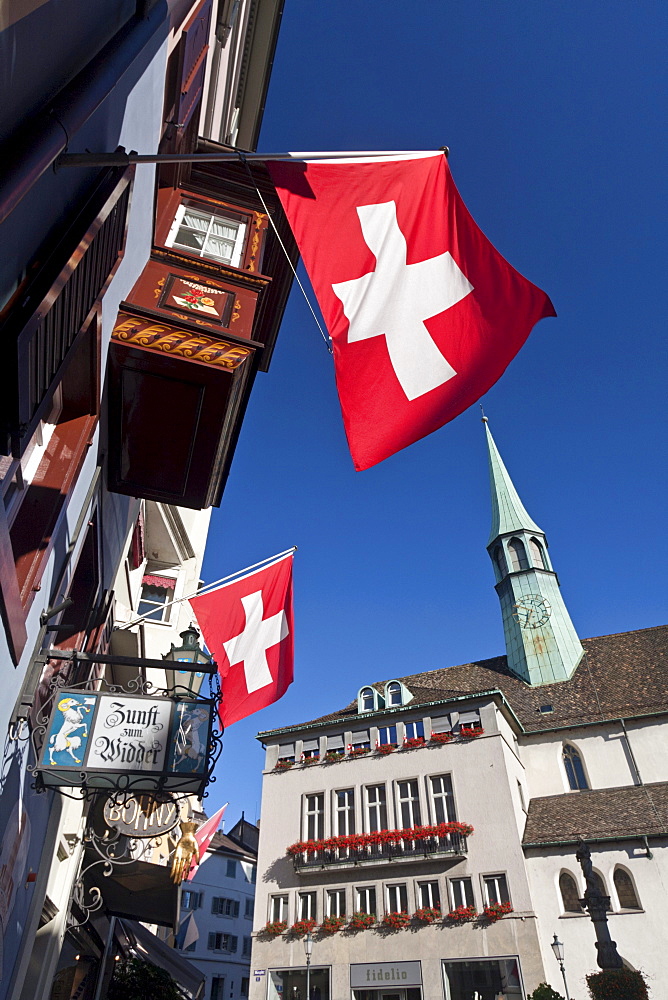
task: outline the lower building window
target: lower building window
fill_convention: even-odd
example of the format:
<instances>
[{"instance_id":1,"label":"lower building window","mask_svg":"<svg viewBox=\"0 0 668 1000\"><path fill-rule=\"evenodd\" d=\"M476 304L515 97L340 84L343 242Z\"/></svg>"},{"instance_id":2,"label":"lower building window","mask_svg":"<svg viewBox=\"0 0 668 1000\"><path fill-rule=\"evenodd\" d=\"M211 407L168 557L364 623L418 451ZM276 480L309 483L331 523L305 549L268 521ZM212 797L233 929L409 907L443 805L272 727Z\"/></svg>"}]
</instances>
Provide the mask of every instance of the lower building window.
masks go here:
<instances>
[{"instance_id":1,"label":"lower building window","mask_svg":"<svg viewBox=\"0 0 668 1000\"><path fill-rule=\"evenodd\" d=\"M473 996L481 1000L494 1000L501 995L507 1000L522 1000L523 995L519 963L518 959L495 959L491 960L477 959L478 960L447 961L443 963L447 1000L470 1000Z\"/></svg>"},{"instance_id":2,"label":"lower building window","mask_svg":"<svg viewBox=\"0 0 668 1000\"><path fill-rule=\"evenodd\" d=\"M486 905L506 903L510 901L506 877L503 873L498 875L484 876L485 901Z\"/></svg>"},{"instance_id":3,"label":"lower building window","mask_svg":"<svg viewBox=\"0 0 668 1000\"><path fill-rule=\"evenodd\" d=\"M418 884L418 895L420 907L435 908L440 909L440 899L439 886L437 881L423 882Z\"/></svg>"},{"instance_id":4,"label":"lower building window","mask_svg":"<svg viewBox=\"0 0 668 1000\"><path fill-rule=\"evenodd\" d=\"M278 895L271 898L271 921L276 922L283 921L287 921L288 917L288 895Z\"/></svg>"},{"instance_id":5,"label":"lower building window","mask_svg":"<svg viewBox=\"0 0 668 1000\"><path fill-rule=\"evenodd\" d=\"M451 904L453 909L462 906L474 906L474 899L472 881L468 876L461 878L454 878L450 880L450 890Z\"/></svg>"},{"instance_id":6,"label":"lower building window","mask_svg":"<svg viewBox=\"0 0 668 1000\"><path fill-rule=\"evenodd\" d=\"M272 970L268 977L268 1000L307 1000L306 985L307 972L305 968L292 968L280 970ZM330 987L330 970L326 968L311 967L310 972L310 1000L330 1000L331 996Z\"/></svg>"},{"instance_id":7,"label":"lower building window","mask_svg":"<svg viewBox=\"0 0 668 1000\"><path fill-rule=\"evenodd\" d=\"M218 976L213 976L211 982L210 1000L223 1000L224 996L224 985L225 981L224 977Z\"/></svg>"}]
</instances>

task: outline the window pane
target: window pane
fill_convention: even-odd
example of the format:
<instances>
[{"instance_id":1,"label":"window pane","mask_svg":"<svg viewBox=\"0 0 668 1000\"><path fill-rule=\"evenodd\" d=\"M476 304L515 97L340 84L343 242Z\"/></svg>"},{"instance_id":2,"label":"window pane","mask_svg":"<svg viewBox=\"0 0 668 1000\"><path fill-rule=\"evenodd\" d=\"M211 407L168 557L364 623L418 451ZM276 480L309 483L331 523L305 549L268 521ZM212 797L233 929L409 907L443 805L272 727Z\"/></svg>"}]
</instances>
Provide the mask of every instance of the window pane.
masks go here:
<instances>
[{"instance_id":1,"label":"window pane","mask_svg":"<svg viewBox=\"0 0 668 1000\"><path fill-rule=\"evenodd\" d=\"M419 804L418 787L417 781L404 781L398 782L398 792L400 820L402 828L411 828L421 824L421 816Z\"/></svg>"},{"instance_id":2,"label":"window pane","mask_svg":"<svg viewBox=\"0 0 668 1000\"><path fill-rule=\"evenodd\" d=\"M369 711L373 710L374 706L374 696L372 688L366 688L361 691L362 707L364 711Z\"/></svg>"},{"instance_id":3,"label":"window pane","mask_svg":"<svg viewBox=\"0 0 668 1000\"><path fill-rule=\"evenodd\" d=\"M193 229L206 232L208 227L211 216L207 213L199 212L193 209L187 209L184 213L181 225Z\"/></svg>"},{"instance_id":4,"label":"window pane","mask_svg":"<svg viewBox=\"0 0 668 1000\"><path fill-rule=\"evenodd\" d=\"M487 904L509 902L509 897L505 875L492 875L484 878L486 901Z\"/></svg>"},{"instance_id":5,"label":"window pane","mask_svg":"<svg viewBox=\"0 0 668 1000\"><path fill-rule=\"evenodd\" d=\"M324 795L321 793L310 795L305 796L305 833L306 839L322 839L324 835Z\"/></svg>"},{"instance_id":6,"label":"window pane","mask_svg":"<svg viewBox=\"0 0 668 1000\"><path fill-rule=\"evenodd\" d=\"M459 906L474 906L474 898L471 878L461 878L450 880L451 900L453 909Z\"/></svg>"},{"instance_id":7,"label":"window pane","mask_svg":"<svg viewBox=\"0 0 668 1000\"><path fill-rule=\"evenodd\" d=\"M388 912L407 912L408 908L407 895L407 888L405 884L399 884L387 886Z\"/></svg>"},{"instance_id":8,"label":"window pane","mask_svg":"<svg viewBox=\"0 0 668 1000\"><path fill-rule=\"evenodd\" d=\"M396 743L397 741L396 725L393 726L383 727L378 730L379 734L379 739L378 741L380 745L385 745L391 743Z\"/></svg>"},{"instance_id":9,"label":"window pane","mask_svg":"<svg viewBox=\"0 0 668 1000\"><path fill-rule=\"evenodd\" d=\"M420 883L418 887L419 893L419 905L423 907L440 908L440 895L438 881L429 881L431 882Z\"/></svg>"},{"instance_id":10,"label":"window pane","mask_svg":"<svg viewBox=\"0 0 668 1000\"><path fill-rule=\"evenodd\" d=\"M538 568L545 569L542 547L537 539L531 538L529 544L534 566Z\"/></svg>"},{"instance_id":11,"label":"window pane","mask_svg":"<svg viewBox=\"0 0 668 1000\"><path fill-rule=\"evenodd\" d=\"M142 587L141 595L137 610L139 618L146 615L150 619L161 621L165 620L167 610L164 605L169 601L171 592L165 588L158 587L145 584Z\"/></svg>"},{"instance_id":12,"label":"window pane","mask_svg":"<svg viewBox=\"0 0 668 1000\"><path fill-rule=\"evenodd\" d=\"M288 899L287 895L281 895L272 897L271 918L272 921L287 921L288 903Z\"/></svg>"},{"instance_id":13,"label":"window pane","mask_svg":"<svg viewBox=\"0 0 668 1000\"><path fill-rule=\"evenodd\" d=\"M357 905L356 907L359 912L376 915L376 892L375 887L370 887L357 888Z\"/></svg>"},{"instance_id":14,"label":"window pane","mask_svg":"<svg viewBox=\"0 0 668 1000\"><path fill-rule=\"evenodd\" d=\"M301 920L316 919L316 893L314 892L299 893L299 919Z\"/></svg>"},{"instance_id":15,"label":"window pane","mask_svg":"<svg viewBox=\"0 0 668 1000\"><path fill-rule=\"evenodd\" d=\"M375 786L370 786L366 788L367 803L367 818L368 832L374 832L387 829L387 819L386 792L384 784Z\"/></svg>"},{"instance_id":16,"label":"window pane","mask_svg":"<svg viewBox=\"0 0 668 1000\"><path fill-rule=\"evenodd\" d=\"M578 751L573 746L565 745L563 752L563 757L565 769L571 790L584 790L589 788L581 757Z\"/></svg>"},{"instance_id":17,"label":"window pane","mask_svg":"<svg viewBox=\"0 0 668 1000\"><path fill-rule=\"evenodd\" d=\"M520 539L516 538L512 538L508 544L508 548L510 556L513 571L523 570L528 568L528 562L524 545Z\"/></svg>"},{"instance_id":18,"label":"window pane","mask_svg":"<svg viewBox=\"0 0 668 1000\"><path fill-rule=\"evenodd\" d=\"M405 723L405 738L411 738L424 737L424 726L422 721L417 722Z\"/></svg>"},{"instance_id":19,"label":"window pane","mask_svg":"<svg viewBox=\"0 0 668 1000\"><path fill-rule=\"evenodd\" d=\"M327 894L327 916L346 916L345 895L345 889L337 889L335 890L329 890Z\"/></svg>"},{"instance_id":20,"label":"window pane","mask_svg":"<svg viewBox=\"0 0 668 1000\"><path fill-rule=\"evenodd\" d=\"M573 876L568 873L564 872L559 876L559 886L562 899L563 909L564 912L582 912L582 908L579 901L579 895L576 882Z\"/></svg>"},{"instance_id":21,"label":"window pane","mask_svg":"<svg viewBox=\"0 0 668 1000\"><path fill-rule=\"evenodd\" d=\"M389 702L390 706L398 706L402 704L402 693L400 684L396 682L392 682L388 687Z\"/></svg>"},{"instance_id":22,"label":"window pane","mask_svg":"<svg viewBox=\"0 0 668 1000\"><path fill-rule=\"evenodd\" d=\"M346 789L334 792L335 808L335 834L339 836L346 836L355 833L354 806L354 794L353 789Z\"/></svg>"},{"instance_id":23,"label":"window pane","mask_svg":"<svg viewBox=\"0 0 668 1000\"><path fill-rule=\"evenodd\" d=\"M231 262L235 244L217 237L209 236L206 240L204 251L207 256L211 256L226 262Z\"/></svg>"},{"instance_id":24,"label":"window pane","mask_svg":"<svg viewBox=\"0 0 668 1000\"><path fill-rule=\"evenodd\" d=\"M450 775L439 775L430 777L431 794L433 819L435 823L454 822L456 818L452 785L452 781Z\"/></svg>"},{"instance_id":25,"label":"window pane","mask_svg":"<svg viewBox=\"0 0 668 1000\"><path fill-rule=\"evenodd\" d=\"M633 883L627 872L620 868L616 868L614 872L613 879L621 909L641 909Z\"/></svg>"}]
</instances>

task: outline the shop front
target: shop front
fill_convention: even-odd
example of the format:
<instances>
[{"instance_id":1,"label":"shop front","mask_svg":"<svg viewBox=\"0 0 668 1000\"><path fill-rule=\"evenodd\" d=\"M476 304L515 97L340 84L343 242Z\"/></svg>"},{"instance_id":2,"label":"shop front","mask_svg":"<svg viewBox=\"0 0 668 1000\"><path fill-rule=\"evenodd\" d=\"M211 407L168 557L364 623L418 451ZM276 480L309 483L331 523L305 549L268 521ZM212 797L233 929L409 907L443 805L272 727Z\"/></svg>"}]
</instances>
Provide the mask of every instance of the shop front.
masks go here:
<instances>
[{"instance_id":1,"label":"shop front","mask_svg":"<svg viewBox=\"0 0 668 1000\"><path fill-rule=\"evenodd\" d=\"M307 988L307 968L303 967L278 970L271 970L268 977L268 1000L330 1000L331 996L330 987L330 970L326 967L311 967L308 973L308 992Z\"/></svg>"},{"instance_id":2,"label":"shop front","mask_svg":"<svg viewBox=\"0 0 668 1000\"><path fill-rule=\"evenodd\" d=\"M422 1000L422 979L421 964L418 960L390 963L354 964L350 965L350 982L353 1000Z\"/></svg>"},{"instance_id":3,"label":"shop front","mask_svg":"<svg viewBox=\"0 0 668 1000\"><path fill-rule=\"evenodd\" d=\"M523 1000L524 994L521 982L519 959L512 957L507 958L452 960L443 961L445 1000Z\"/></svg>"}]
</instances>

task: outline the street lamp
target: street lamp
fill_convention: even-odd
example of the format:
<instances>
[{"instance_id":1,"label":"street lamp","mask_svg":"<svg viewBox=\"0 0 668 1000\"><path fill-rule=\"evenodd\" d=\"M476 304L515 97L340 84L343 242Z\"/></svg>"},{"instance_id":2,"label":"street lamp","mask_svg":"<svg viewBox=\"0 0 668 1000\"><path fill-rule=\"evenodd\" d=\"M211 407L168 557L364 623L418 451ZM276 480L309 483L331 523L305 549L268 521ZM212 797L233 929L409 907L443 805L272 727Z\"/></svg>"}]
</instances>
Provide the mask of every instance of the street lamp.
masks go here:
<instances>
[{"instance_id":1,"label":"street lamp","mask_svg":"<svg viewBox=\"0 0 668 1000\"><path fill-rule=\"evenodd\" d=\"M183 668L170 667L166 665L165 670L168 688L180 687L194 697L198 695L205 674L214 674L217 668L211 657L201 649L199 643L200 633L192 623L186 630L181 633L182 643L179 647L172 644L169 652L162 657L164 661L185 664Z\"/></svg>"},{"instance_id":2,"label":"street lamp","mask_svg":"<svg viewBox=\"0 0 668 1000\"><path fill-rule=\"evenodd\" d=\"M569 993L565 974L564 963L564 947L563 943L559 941L557 936L555 933L551 946L555 957L559 964L559 965L563 980L566 997L566 1000L569 1000Z\"/></svg>"},{"instance_id":3,"label":"street lamp","mask_svg":"<svg viewBox=\"0 0 668 1000\"><path fill-rule=\"evenodd\" d=\"M306 1000L310 1000L310 967L313 943L312 935L310 930L308 930L304 940L304 946L306 957Z\"/></svg>"}]
</instances>

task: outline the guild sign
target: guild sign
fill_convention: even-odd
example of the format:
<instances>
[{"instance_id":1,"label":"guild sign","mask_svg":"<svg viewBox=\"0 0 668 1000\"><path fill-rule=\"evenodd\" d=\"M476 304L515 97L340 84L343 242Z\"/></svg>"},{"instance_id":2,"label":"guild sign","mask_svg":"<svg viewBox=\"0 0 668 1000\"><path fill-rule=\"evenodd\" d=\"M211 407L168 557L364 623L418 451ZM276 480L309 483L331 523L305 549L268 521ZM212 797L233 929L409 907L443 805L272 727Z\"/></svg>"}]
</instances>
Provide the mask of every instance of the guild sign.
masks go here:
<instances>
[{"instance_id":1,"label":"guild sign","mask_svg":"<svg viewBox=\"0 0 668 1000\"><path fill-rule=\"evenodd\" d=\"M143 795L129 795L122 798L111 797L106 800L103 807L103 817L108 827L116 829L120 834L134 838L152 838L164 835L176 826L180 818L180 811L174 799L168 796L152 796L144 793Z\"/></svg>"},{"instance_id":2,"label":"guild sign","mask_svg":"<svg viewBox=\"0 0 668 1000\"><path fill-rule=\"evenodd\" d=\"M213 702L204 699L183 701L162 697L152 697L73 690L61 690L50 720L38 767L44 784L48 786L85 786L111 790L124 789L127 793L176 791L202 794L207 780L207 762L213 717Z\"/></svg>"}]
</instances>

